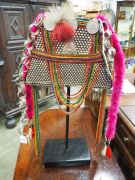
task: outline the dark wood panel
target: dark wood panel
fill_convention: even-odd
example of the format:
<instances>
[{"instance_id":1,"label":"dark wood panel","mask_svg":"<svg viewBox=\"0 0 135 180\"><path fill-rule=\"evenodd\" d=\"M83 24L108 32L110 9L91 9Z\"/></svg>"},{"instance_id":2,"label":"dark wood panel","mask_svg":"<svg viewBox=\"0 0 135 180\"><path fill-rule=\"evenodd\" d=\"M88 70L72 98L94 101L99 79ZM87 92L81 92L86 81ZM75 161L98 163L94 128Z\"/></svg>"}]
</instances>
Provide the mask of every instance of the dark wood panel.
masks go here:
<instances>
[{"instance_id":1,"label":"dark wood panel","mask_svg":"<svg viewBox=\"0 0 135 180\"><path fill-rule=\"evenodd\" d=\"M16 0L0 0L0 54L0 59L2 59L2 61L0 61L0 66L1 70L0 75L0 103L3 104L3 102L6 109L6 115L7 113L9 117L10 116L8 112L12 112L12 108L17 108L17 89L15 83L13 85L12 78L14 73L17 72L18 67L16 61L23 48L23 45L27 35L29 25L34 19L38 13L42 11L46 11L46 8L51 5L53 4L51 3L59 4L60 0L46 0L42 1L38 0L26 0L22 1ZM2 64L2 69L1 66L1 62Z\"/></svg>"},{"instance_id":2,"label":"dark wood panel","mask_svg":"<svg viewBox=\"0 0 135 180\"><path fill-rule=\"evenodd\" d=\"M135 150L134 152L135 147L135 143L133 135L132 135L124 123L120 120L119 119L119 123L117 129L117 134L119 135L121 142L125 146L124 150L126 147L126 151L128 150L129 155L132 157L133 161L135 161Z\"/></svg>"},{"instance_id":3,"label":"dark wood panel","mask_svg":"<svg viewBox=\"0 0 135 180\"><path fill-rule=\"evenodd\" d=\"M19 49L14 49L8 50L10 57L9 61L10 61L11 70L12 76L18 68L18 60L22 52L23 48L23 46L21 47L17 48Z\"/></svg>"},{"instance_id":4,"label":"dark wood panel","mask_svg":"<svg viewBox=\"0 0 135 180\"><path fill-rule=\"evenodd\" d=\"M3 107L5 103L4 104L4 99L2 85L2 81L1 76L0 76L0 107L2 108ZM0 75L2 75L1 74L2 70L0 66Z\"/></svg>"},{"instance_id":5,"label":"dark wood panel","mask_svg":"<svg viewBox=\"0 0 135 180\"><path fill-rule=\"evenodd\" d=\"M54 4L49 3L51 4L45 5L37 5L33 4L30 6L30 10L31 14L30 12L31 16L31 23L32 23L37 15L42 12L47 12L49 7L53 5ZM56 2L55 4L57 4Z\"/></svg>"},{"instance_id":6,"label":"dark wood panel","mask_svg":"<svg viewBox=\"0 0 135 180\"><path fill-rule=\"evenodd\" d=\"M27 5L20 5L10 4L12 5L6 4L8 5L3 5L1 6L3 19L4 19L4 28L6 31L5 36L6 34L6 41L7 45L10 45L18 43L23 43L26 38L26 29L28 28L29 22L29 15L28 17L29 11L29 6Z\"/></svg>"},{"instance_id":7,"label":"dark wood panel","mask_svg":"<svg viewBox=\"0 0 135 180\"><path fill-rule=\"evenodd\" d=\"M3 74L5 74L1 77L2 83L3 94L7 110L11 110L12 108L16 107L17 99L17 90L15 84L13 84L12 79L13 73L16 71L17 67L16 60L18 56L21 52L23 48L23 44L26 38L27 30L29 22L30 24L29 15L29 5L25 5L19 4L21 5L16 5L15 3L9 4L11 3L2 3L1 6L0 13L2 21L1 20L0 32L0 36L1 42L0 40L1 50L1 54L2 58L4 61Z\"/></svg>"}]
</instances>

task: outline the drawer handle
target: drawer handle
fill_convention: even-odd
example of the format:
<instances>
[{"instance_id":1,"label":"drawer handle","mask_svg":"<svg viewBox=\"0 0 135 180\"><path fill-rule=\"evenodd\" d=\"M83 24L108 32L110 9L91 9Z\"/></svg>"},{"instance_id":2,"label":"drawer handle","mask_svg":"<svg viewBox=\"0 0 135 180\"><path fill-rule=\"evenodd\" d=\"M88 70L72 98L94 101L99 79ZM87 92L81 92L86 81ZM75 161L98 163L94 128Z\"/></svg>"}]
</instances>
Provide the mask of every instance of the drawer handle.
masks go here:
<instances>
[{"instance_id":1,"label":"drawer handle","mask_svg":"<svg viewBox=\"0 0 135 180\"><path fill-rule=\"evenodd\" d=\"M127 142L129 140L128 137L123 137L124 142Z\"/></svg>"}]
</instances>

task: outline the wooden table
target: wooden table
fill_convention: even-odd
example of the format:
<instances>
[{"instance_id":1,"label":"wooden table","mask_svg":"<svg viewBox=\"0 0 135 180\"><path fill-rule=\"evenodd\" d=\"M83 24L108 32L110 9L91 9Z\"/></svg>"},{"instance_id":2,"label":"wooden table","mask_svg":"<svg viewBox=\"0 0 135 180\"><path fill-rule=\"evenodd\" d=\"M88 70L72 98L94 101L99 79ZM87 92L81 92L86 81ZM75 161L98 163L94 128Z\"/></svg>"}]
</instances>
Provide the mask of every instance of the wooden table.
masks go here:
<instances>
[{"instance_id":1,"label":"wooden table","mask_svg":"<svg viewBox=\"0 0 135 180\"><path fill-rule=\"evenodd\" d=\"M41 136L41 142L42 152L40 158L36 157L34 147L34 141L29 145L21 144L19 151L15 170L14 175L14 180L56 180L54 179L61 180L99 180L99 179L103 180L107 179L108 180L124 180L124 177L119 167L114 158L110 160L106 158L100 157L95 156L94 151L94 146L96 127L96 121L89 107L80 108L77 112L70 116L70 138L77 137L83 137L86 139L92 159L90 165L91 166L83 166L63 168L43 168L43 151L45 142L47 138L61 138L65 137L65 115L61 111L56 109L48 110L40 114Z\"/></svg>"}]
</instances>

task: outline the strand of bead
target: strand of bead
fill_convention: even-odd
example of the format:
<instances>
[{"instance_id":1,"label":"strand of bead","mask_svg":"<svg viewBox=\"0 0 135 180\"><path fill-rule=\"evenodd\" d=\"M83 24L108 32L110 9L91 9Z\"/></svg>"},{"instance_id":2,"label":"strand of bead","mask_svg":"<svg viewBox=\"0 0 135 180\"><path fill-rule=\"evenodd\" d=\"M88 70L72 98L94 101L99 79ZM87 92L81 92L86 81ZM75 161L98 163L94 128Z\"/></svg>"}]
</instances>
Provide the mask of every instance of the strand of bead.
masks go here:
<instances>
[{"instance_id":1,"label":"strand of bead","mask_svg":"<svg viewBox=\"0 0 135 180\"><path fill-rule=\"evenodd\" d=\"M70 107L74 107L70 104L70 105L66 103L68 102L66 100L68 99L61 99L64 97L61 97L61 95L59 91L57 86L55 84L57 84L58 78L56 78L56 80L54 76L54 84L55 87L54 88L55 94L58 100L60 100L60 102L61 102L65 105ZM89 93L97 79L98 75L100 71L99 71L101 67L100 65L98 69L95 77L96 77L94 81L92 82L94 83L88 83L88 85L86 91L84 93L83 97L83 101L81 102L83 102L87 94ZM88 86L91 84L90 89ZM53 72L51 69L52 74L53 76ZM81 104L80 102L79 106Z\"/></svg>"},{"instance_id":2,"label":"strand of bead","mask_svg":"<svg viewBox=\"0 0 135 180\"><path fill-rule=\"evenodd\" d=\"M65 111L62 109L60 104L61 100L60 101L58 94L57 96L57 92L54 85L55 84L53 80L53 73L51 65L51 63L49 64L50 66L49 65L50 69L50 77L53 83L53 87L55 96L59 107L65 114L69 115L75 112L76 110L77 112L77 109L81 106L81 103L79 107L79 104L78 107L77 107L73 110L69 112ZM65 106L67 107L66 104Z\"/></svg>"},{"instance_id":3,"label":"strand of bead","mask_svg":"<svg viewBox=\"0 0 135 180\"><path fill-rule=\"evenodd\" d=\"M67 94L64 90L64 87L61 76L60 71L59 63L58 62L54 63L56 64L57 71L55 72L58 72L58 75L57 75L60 82L60 84L59 84L62 91L65 96L66 94L66 97L72 99L70 100L74 100L76 97L80 96L80 95L83 91L84 83L78 92L69 96ZM85 65L85 67L86 67L86 66Z\"/></svg>"},{"instance_id":4,"label":"strand of bead","mask_svg":"<svg viewBox=\"0 0 135 180\"><path fill-rule=\"evenodd\" d=\"M84 93L82 96L81 95L79 99L75 98L77 99L75 103L70 103L70 105L74 106L80 102L84 97ZM66 103L66 100L66 99L68 99L63 97L63 93L59 90L61 90L59 86L57 86L58 88L58 92L62 98L63 98L64 98L64 100ZM56 83L57 83L57 82L56 81ZM73 104L75 105L72 105Z\"/></svg>"},{"instance_id":5,"label":"strand of bead","mask_svg":"<svg viewBox=\"0 0 135 180\"><path fill-rule=\"evenodd\" d=\"M69 115L77 111L77 110L81 105L84 101L79 104L77 104L79 105L72 110L73 111L68 112L63 110L60 104L61 100L59 97L59 96L55 90L54 91L54 93L59 107L65 114ZM66 107L68 106L62 102ZM53 88L55 89L54 85L53 83ZM72 108L73 108L73 107L72 106Z\"/></svg>"},{"instance_id":6,"label":"strand of bead","mask_svg":"<svg viewBox=\"0 0 135 180\"><path fill-rule=\"evenodd\" d=\"M88 84L88 80L86 83L85 81L85 87L81 96L81 93L79 97L84 97L84 93L87 85ZM89 76L89 81L91 77L91 71L88 73L90 73ZM61 87L59 86L60 91L61 89ZM55 78L60 79L58 77ZM91 69L92 71L92 68ZM54 68L54 70L55 70L55 69ZM55 72L56 74L56 71ZM86 77L87 77L87 76L86 75ZM58 82L59 82L59 81L58 80ZM58 85L59 85L59 84L58 83ZM67 96L66 95L66 97L67 97ZM77 98L77 97L76 96L76 98Z\"/></svg>"},{"instance_id":7,"label":"strand of bead","mask_svg":"<svg viewBox=\"0 0 135 180\"><path fill-rule=\"evenodd\" d=\"M93 86L97 79L98 76L98 72L97 75L96 79L95 79L93 84L92 84L90 89L89 87L89 90L86 95L85 97L89 94ZM100 67L98 70L99 72ZM58 96L57 94L56 98ZM66 106L68 105L66 104L65 104ZM65 113L67 114L66 111ZM55 89L55 88L54 87L54 89ZM85 98L84 97L84 99L85 99ZM63 103L63 102L62 101L62 103Z\"/></svg>"},{"instance_id":8,"label":"strand of bead","mask_svg":"<svg viewBox=\"0 0 135 180\"><path fill-rule=\"evenodd\" d=\"M58 99L60 99L63 104L69 106L68 107L72 107L70 106L75 107L79 104L79 102L83 100L80 98L79 97L79 101L77 98L77 102L73 103L69 102L71 103L68 105L67 102L67 98L65 97L64 96L62 92L61 93L60 89L57 76L56 77L55 69L56 71L55 67L52 66L52 70L53 78L54 85L56 92L57 96L58 94Z\"/></svg>"},{"instance_id":9,"label":"strand of bead","mask_svg":"<svg viewBox=\"0 0 135 180\"><path fill-rule=\"evenodd\" d=\"M111 78L112 78L112 74L111 74L107 60L105 53L106 49L105 46L105 34L110 31L107 23L105 22L107 21L101 21L99 18L98 20L100 23L100 30L102 34L102 53L104 58L103 58L108 72ZM104 25L106 25L106 29L105 30Z\"/></svg>"},{"instance_id":10,"label":"strand of bead","mask_svg":"<svg viewBox=\"0 0 135 180\"><path fill-rule=\"evenodd\" d=\"M55 69L54 68L52 72L54 79L53 77L54 82L54 86L55 88L54 89L58 97L58 98L60 101L61 102L65 105L69 106L69 107L73 106L71 107L76 107L79 103L80 101L81 103L82 98L81 100L81 97L79 101L77 100L78 101L74 103L70 103L70 105L67 105L67 98L63 96L63 95L60 90L58 86L58 81L57 83L58 80L54 73L55 73Z\"/></svg>"},{"instance_id":11,"label":"strand of bead","mask_svg":"<svg viewBox=\"0 0 135 180\"><path fill-rule=\"evenodd\" d=\"M56 69L57 67L58 76L57 74L60 84L60 88L62 91L64 95L66 95L67 98L71 100L73 100L77 98L78 96L82 95L83 92L86 87L86 85L88 82L88 73L90 72L90 68L91 67L90 65L88 69L87 65L88 67L87 63L86 65L87 69L84 70L86 75L85 76L84 82L82 86L78 92L74 94L73 94L70 96L68 96L64 89L64 87L60 73L60 69L59 64L58 62L54 63L56 64Z\"/></svg>"},{"instance_id":12,"label":"strand of bead","mask_svg":"<svg viewBox=\"0 0 135 180\"><path fill-rule=\"evenodd\" d=\"M53 68L55 74L53 75L56 75L56 79L55 77L56 81L55 84L57 84L58 93L62 96L63 100L65 100L65 102L67 102L67 98L64 98L63 93L61 91L61 87L60 89L58 78L56 73L56 69L54 66L54 70ZM88 82L85 89L83 92L82 96L79 97L75 103L70 103L70 105L75 106L75 104L78 104L81 100L82 99L84 98L85 92L87 88L88 84ZM91 75L90 73L89 79L90 81Z\"/></svg>"}]
</instances>

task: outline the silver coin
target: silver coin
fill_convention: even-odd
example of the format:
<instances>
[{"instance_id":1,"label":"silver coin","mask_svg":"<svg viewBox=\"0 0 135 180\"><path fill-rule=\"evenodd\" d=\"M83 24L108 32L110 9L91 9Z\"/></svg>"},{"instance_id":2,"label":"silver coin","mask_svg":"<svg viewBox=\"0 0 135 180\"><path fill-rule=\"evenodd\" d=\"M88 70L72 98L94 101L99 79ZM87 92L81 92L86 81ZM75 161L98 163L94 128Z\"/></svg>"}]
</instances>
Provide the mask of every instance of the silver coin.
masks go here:
<instances>
[{"instance_id":1,"label":"silver coin","mask_svg":"<svg viewBox=\"0 0 135 180\"><path fill-rule=\"evenodd\" d=\"M96 34L94 33L98 32L99 28L99 24L97 20L96 19L92 19L91 21L90 19L86 26L87 31L91 34Z\"/></svg>"}]
</instances>

